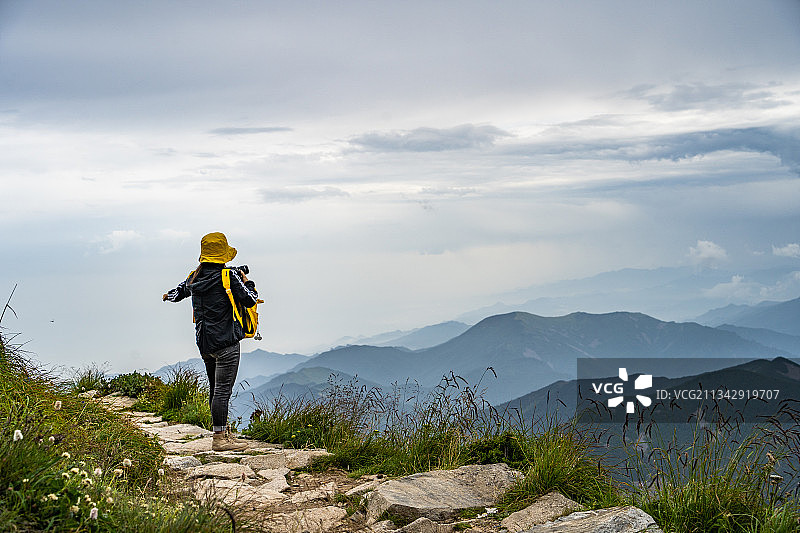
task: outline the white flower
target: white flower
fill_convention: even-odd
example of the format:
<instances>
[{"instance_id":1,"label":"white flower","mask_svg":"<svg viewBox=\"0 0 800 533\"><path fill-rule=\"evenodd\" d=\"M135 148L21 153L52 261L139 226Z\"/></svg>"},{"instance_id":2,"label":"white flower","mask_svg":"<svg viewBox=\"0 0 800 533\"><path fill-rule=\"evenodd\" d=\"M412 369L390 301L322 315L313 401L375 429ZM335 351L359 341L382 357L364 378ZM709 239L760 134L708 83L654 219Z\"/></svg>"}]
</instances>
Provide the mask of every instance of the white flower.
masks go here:
<instances>
[{"instance_id":1,"label":"white flower","mask_svg":"<svg viewBox=\"0 0 800 533\"><path fill-rule=\"evenodd\" d=\"M13 437L13 441L15 442L23 439L23 435L21 431L21 430L18 429L14 431Z\"/></svg>"},{"instance_id":2,"label":"white flower","mask_svg":"<svg viewBox=\"0 0 800 533\"><path fill-rule=\"evenodd\" d=\"M114 500L112 500L114 499L110 496L106 498L106 501L108 504L112 504Z\"/></svg>"},{"instance_id":3,"label":"white flower","mask_svg":"<svg viewBox=\"0 0 800 533\"><path fill-rule=\"evenodd\" d=\"M123 470L119 468L116 469L115 468L113 472L115 476L120 476L123 474Z\"/></svg>"},{"instance_id":4,"label":"white flower","mask_svg":"<svg viewBox=\"0 0 800 533\"><path fill-rule=\"evenodd\" d=\"M29 482L29 478L23 478L22 482L24 483L28 483Z\"/></svg>"},{"instance_id":5,"label":"white flower","mask_svg":"<svg viewBox=\"0 0 800 533\"><path fill-rule=\"evenodd\" d=\"M94 469L93 474L97 477L103 476L102 475L102 469L98 467Z\"/></svg>"},{"instance_id":6,"label":"white flower","mask_svg":"<svg viewBox=\"0 0 800 533\"><path fill-rule=\"evenodd\" d=\"M90 478L86 478L82 480L82 484L88 486L89 486L93 484L93 480Z\"/></svg>"},{"instance_id":7,"label":"white flower","mask_svg":"<svg viewBox=\"0 0 800 533\"><path fill-rule=\"evenodd\" d=\"M58 500L58 496L55 494L53 493L49 493L51 494L48 494L47 498L53 501L57 501Z\"/></svg>"},{"instance_id":8,"label":"white flower","mask_svg":"<svg viewBox=\"0 0 800 533\"><path fill-rule=\"evenodd\" d=\"M498 512L498 508L488 507L484 509L486 509L486 513L489 514L495 514Z\"/></svg>"},{"instance_id":9,"label":"white flower","mask_svg":"<svg viewBox=\"0 0 800 533\"><path fill-rule=\"evenodd\" d=\"M70 511L73 513L78 513L79 511L79 507L76 505L74 505L70 507Z\"/></svg>"},{"instance_id":10,"label":"white flower","mask_svg":"<svg viewBox=\"0 0 800 533\"><path fill-rule=\"evenodd\" d=\"M74 467L70 469L70 473L71 472L75 474L79 474L80 472L80 470L76 467Z\"/></svg>"},{"instance_id":11,"label":"white flower","mask_svg":"<svg viewBox=\"0 0 800 533\"><path fill-rule=\"evenodd\" d=\"M90 511L89 516L89 518L93 520L97 520L98 518L98 511L97 507L93 507Z\"/></svg>"},{"instance_id":12,"label":"white flower","mask_svg":"<svg viewBox=\"0 0 800 533\"><path fill-rule=\"evenodd\" d=\"M123 467L131 467L132 465L131 459L125 458L122 463Z\"/></svg>"},{"instance_id":13,"label":"white flower","mask_svg":"<svg viewBox=\"0 0 800 533\"><path fill-rule=\"evenodd\" d=\"M60 410L62 407L62 403L60 400L56 400L54 404L54 409L56 410Z\"/></svg>"},{"instance_id":14,"label":"white flower","mask_svg":"<svg viewBox=\"0 0 800 533\"><path fill-rule=\"evenodd\" d=\"M50 436L48 440L52 445L55 441L55 437L54 436Z\"/></svg>"},{"instance_id":15,"label":"white flower","mask_svg":"<svg viewBox=\"0 0 800 533\"><path fill-rule=\"evenodd\" d=\"M71 454L70 453L65 451L65 452L62 453L61 456L68 459L71 458Z\"/></svg>"},{"instance_id":16,"label":"white flower","mask_svg":"<svg viewBox=\"0 0 800 533\"><path fill-rule=\"evenodd\" d=\"M163 476L165 472L164 473L164 469L160 468L159 470L158 468L158 474L159 476Z\"/></svg>"}]
</instances>

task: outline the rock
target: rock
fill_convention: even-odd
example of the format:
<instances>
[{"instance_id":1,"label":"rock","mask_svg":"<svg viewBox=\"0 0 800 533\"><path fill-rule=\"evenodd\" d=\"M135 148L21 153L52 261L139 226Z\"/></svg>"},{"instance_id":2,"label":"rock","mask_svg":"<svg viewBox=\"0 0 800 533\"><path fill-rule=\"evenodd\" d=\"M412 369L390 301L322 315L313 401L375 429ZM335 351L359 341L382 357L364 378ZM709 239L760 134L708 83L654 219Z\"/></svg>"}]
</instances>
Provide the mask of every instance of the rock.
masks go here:
<instances>
[{"instance_id":1,"label":"rock","mask_svg":"<svg viewBox=\"0 0 800 533\"><path fill-rule=\"evenodd\" d=\"M212 437L206 437L186 442L175 442L171 441L162 443L162 445L166 451L170 454L180 455L193 454L205 451L211 451L212 443Z\"/></svg>"},{"instance_id":2,"label":"rock","mask_svg":"<svg viewBox=\"0 0 800 533\"><path fill-rule=\"evenodd\" d=\"M77 396L81 398L93 398L98 395L98 391L93 389L93 390L86 391L78 394Z\"/></svg>"},{"instance_id":3,"label":"rock","mask_svg":"<svg viewBox=\"0 0 800 533\"><path fill-rule=\"evenodd\" d=\"M374 521L386 511L410 521L422 517L437 521L443 521L453 517L457 511L469 508L490 506L518 480L523 477L523 473L510 469L505 463L491 465L470 465L451 470L442 470L420 473L383 483L364 497L366 505L368 522Z\"/></svg>"},{"instance_id":4,"label":"rock","mask_svg":"<svg viewBox=\"0 0 800 533\"><path fill-rule=\"evenodd\" d=\"M310 501L324 499L332 499L335 494L335 482L329 482L313 490L300 492L291 496L291 503L296 504L305 503Z\"/></svg>"},{"instance_id":5,"label":"rock","mask_svg":"<svg viewBox=\"0 0 800 533\"><path fill-rule=\"evenodd\" d=\"M375 489L381 482L377 480L370 480L349 490L344 495L349 496L359 495L370 491Z\"/></svg>"},{"instance_id":6,"label":"rock","mask_svg":"<svg viewBox=\"0 0 800 533\"><path fill-rule=\"evenodd\" d=\"M521 532L535 525L546 523L571 512L584 509L581 505L557 492L551 492L539 498L531 505L524 509L511 514L501 521L501 525L512 533Z\"/></svg>"},{"instance_id":7,"label":"rock","mask_svg":"<svg viewBox=\"0 0 800 533\"><path fill-rule=\"evenodd\" d=\"M202 502L218 501L230 506L237 505L245 505L255 508L264 507L277 500L282 500L286 497L278 492L260 487L255 487L243 482L230 479L212 479L199 480L195 486L195 497Z\"/></svg>"},{"instance_id":8,"label":"rock","mask_svg":"<svg viewBox=\"0 0 800 533\"><path fill-rule=\"evenodd\" d=\"M155 427L152 425L146 425L141 428L151 434L155 435L161 440L165 442L185 442L189 439L200 437L207 437L213 435L213 432L192 424L175 424L164 427Z\"/></svg>"},{"instance_id":9,"label":"rock","mask_svg":"<svg viewBox=\"0 0 800 533\"><path fill-rule=\"evenodd\" d=\"M286 466L291 469L305 468L306 467L319 458L331 455L327 450L321 449L309 449L307 450L284 450L287 462Z\"/></svg>"},{"instance_id":10,"label":"rock","mask_svg":"<svg viewBox=\"0 0 800 533\"><path fill-rule=\"evenodd\" d=\"M267 530L282 533L322 533L329 530L338 524L347 514L345 510L339 507L333 506L307 509L288 513L283 513L274 515L267 520L265 524Z\"/></svg>"},{"instance_id":11,"label":"rock","mask_svg":"<svg viewBox=\"0 0 800 533\"><path fill-rule=\"evenodd\" d=\"M193 456L167 456L164 460L165 465L175 470L186 470L190 468L199 466L202 464L200 460Z\"/></svg>"},{"instance_id":12,"label":"rock","mask_svg":"<svg viewBox=\"0 0 800 533\"><path fill-rule=\"evenodd\" d=\"M454 531L453 524L438 524L426 518L422 517L413 522L397 530L396 533L450 533Z\"/></svg>"},{"instance_id":13,"label":"rock","mask_svg":"<svg viewBox=\"0 0 800 533\"><path fill-rule=\"evenodd\" d=\"M547 523L535 526L524 533L663 533L652 517L640 509L630 506L588 511L576 512Z\"/></svg>"},{"instance_id":14,"label":"rock","mask_svg":"<svg viewBox=\"0 0 800 533\"><path fill-rule=\"evenodd\" d=\"M119 410L128 409L137 403L138 399L119 395L118 393L114 393L108 396L102 397L99 400L111 409Z\"/></svg>"},{"instance_id":15,"label":"rock","mask_svg":"<svg viewBox=\"0 0 800 533\"><path fill-rule=\"evenodd\" d=\"M245 480L243 479L255 477L253 470L248 466L235 463L223 463L210 463L194 467L187 471L187 478L191 478L208 477Z\"/></svg>"},{"instance_id":16,"label":"rock","mask_svg":"<svg viewBox=\"0 0 800 533\"><path fill-rule=\"evenodd\" d=\"M283 468L287 467L287 463L286 456L281 452L258 455L246 456L241 459L241 463L248 466L257 471L267 469L266 470Z\"/></svg>"},{"instance_id":17,"label":"rock","mask_svg":"<svg viewBox=\"0 0 800 533\"><path fill-rule=\"evenodd\" d=\"M287 468L283 467L284 468L272 469L268 469L258 470L257 475L261 478L263 478L267 481L261 487L267 487L278 492L281 492L289 488L289 486L285 476L291 471Z\"/></svg>"},{"instance_id":18,"label":"rock","mask_svg":"<svg viewBox=\"0 0 800 533\"><path fill-rule=\"evenodd\" d=\"M161 416L141 416L139 417L134 417L133 420L136 424L147 427L148 426L152 427L152 424L155 424L164 422ZM158 426L161 427L166 427L164 426Z\"/></svg>"}]
</instances>

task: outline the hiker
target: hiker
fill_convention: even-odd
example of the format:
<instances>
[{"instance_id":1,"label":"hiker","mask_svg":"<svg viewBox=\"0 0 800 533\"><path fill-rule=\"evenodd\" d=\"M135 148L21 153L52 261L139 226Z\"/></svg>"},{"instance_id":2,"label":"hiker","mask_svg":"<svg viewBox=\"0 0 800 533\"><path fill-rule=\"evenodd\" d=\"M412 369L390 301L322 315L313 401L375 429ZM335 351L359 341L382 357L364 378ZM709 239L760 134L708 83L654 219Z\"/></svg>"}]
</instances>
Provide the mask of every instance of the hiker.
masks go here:
<instances>
[{"instance_id":1,"label":"hiker","mask_svg":"<svg viewBox=\"0 0 800 533\"><path fill-rule=\"evenodd\" d=\"M222 271L226 264L236 256L237 250L229 245L223 233L216 232L205 235L201 240L200 266L177 286L162 296L162 301L178 302L191 295L196 334L196 342L205 365L209 383L209 396L214 434L212 444L213 451L237 451L247 449L247 443L232 436L227 425L229 403L238 370L240 355L239 341L245 337L241 324L233 318L232 303L223 285ZM255 306L259 299L254 284L241 269L230 268L230 289L234 300L247 308Z\"/></svg>"}]
</instances>

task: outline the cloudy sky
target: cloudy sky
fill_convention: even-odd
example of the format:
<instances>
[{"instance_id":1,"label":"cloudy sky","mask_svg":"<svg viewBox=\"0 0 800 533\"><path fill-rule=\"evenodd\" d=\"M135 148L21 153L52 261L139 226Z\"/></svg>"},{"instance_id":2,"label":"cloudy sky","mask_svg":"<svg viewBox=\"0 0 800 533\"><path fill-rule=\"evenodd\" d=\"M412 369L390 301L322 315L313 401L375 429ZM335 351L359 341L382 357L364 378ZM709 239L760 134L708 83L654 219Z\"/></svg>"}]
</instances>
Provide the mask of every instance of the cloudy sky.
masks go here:
<instances>
[{"instance_id":1,"label":"cloudy sky","mask_svg":"<svg viewBox=\"0 0 800 533\"><path fill-rule=\"evenodd\" d=\"M0 5L0 236L3 254L0 289L3 300L17 287L2 326L43 362L71 367L106 361L113 370L151 369L196 355L189 305L163 304L160 296L195 267L202 234L225 231L267 302L262 308L264 341L243 348L301 352L343 336L417 327L450 319L518 288L624 268L653 268L715 261L735 272L800 261L800 4L796 1L650 1L560 2L502 1L199 2L3 1ZM800 285L776 297L800 297ZM753 303L753 293L732 303Z\"/></svg>"}]
</instances>

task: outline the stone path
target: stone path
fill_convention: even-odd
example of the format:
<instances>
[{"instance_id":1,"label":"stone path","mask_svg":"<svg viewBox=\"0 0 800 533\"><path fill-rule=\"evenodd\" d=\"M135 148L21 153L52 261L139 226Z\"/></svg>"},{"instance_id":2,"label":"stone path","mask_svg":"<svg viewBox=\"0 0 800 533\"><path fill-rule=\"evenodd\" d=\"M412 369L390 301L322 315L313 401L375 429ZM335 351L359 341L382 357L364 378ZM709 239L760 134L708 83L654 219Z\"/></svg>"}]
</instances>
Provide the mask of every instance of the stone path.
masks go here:
<instances>
[{"instance_id":1,"label":"stone path","mask_svg":"<svg viewBox=\"0 0 800 533\"><path fill-rule=\"evenodd\" d=\"M390 480L381 475L350 478L345 471L334 469L313 473L299 471L329 453L322 449L285 449L277 445L253 440L244 452L216 452L211 450L212 432L190 424L170 424L151 413L128 411L137 400L116 394L98 399L110 408L121 411L143 430L157 437L167 453L164 463L166 474L176 490L204 501L214 501L231 509L235 516L257 517L264 530L279 533L334 533L351 532L374 533L446 533L462 529L477 533L565 532L660 533L652 518L638 508L626 507L584 512L580 505L557 493L546 494L530 507L506 517L502 522L494 518L496 502L523 474L503 464L466 466L454 470L425 472ZM462 518L466 509L474 518Z\"/></svg>"}]
</instances>

